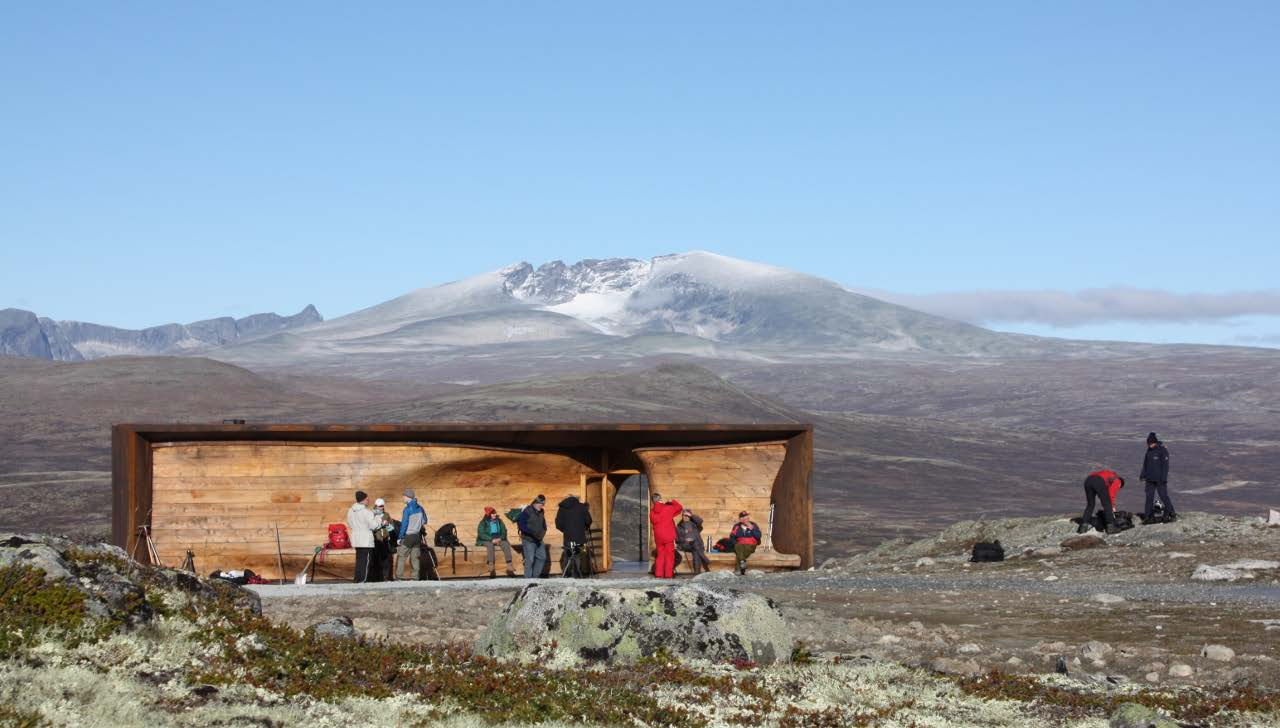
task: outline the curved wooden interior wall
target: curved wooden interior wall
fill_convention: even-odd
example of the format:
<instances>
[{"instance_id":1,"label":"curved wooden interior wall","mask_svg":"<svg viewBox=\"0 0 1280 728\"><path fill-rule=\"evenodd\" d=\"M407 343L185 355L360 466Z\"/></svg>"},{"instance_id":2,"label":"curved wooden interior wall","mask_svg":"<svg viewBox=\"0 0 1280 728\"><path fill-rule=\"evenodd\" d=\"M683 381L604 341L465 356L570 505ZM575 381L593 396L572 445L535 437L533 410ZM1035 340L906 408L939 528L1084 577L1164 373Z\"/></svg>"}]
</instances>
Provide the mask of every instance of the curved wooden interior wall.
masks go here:
<instances>
[{"instance_id":1,"label":"curved wooden interior wall","mask_svg":"<svg viewBox=\"0 0 1280 728\"><path fill-rule=\"evenodd\" d=\"M460 539L470 550L469 573L483 570L484 552L474 547L476 525L488 504L505 513L509 508L526 505L539 493L545 494L553 567L558 567L560 535L553 525L555 506L566 494L581 494L581 476L596 470L567 454L479 447L421 444L260 442L178 442L153 444L152 534L162 561L171 566L181 563L188 548L195 552L197 568L204 574L216 569L251 569L269 579L279 578L275 529L278 524L286 577L295 576L327 536L327 523L344 523L356 489L387 500L388 509L397 519L403 506L401 495L406 487L414 488L428 515L432 531L446 522L456 523ZM329 564L350 573L350 555ZM519 543L513 526L507 521L512 543ZM458 566L463 567L463 555L457 554ZM522 568L519 555L514 568Z\"/></svg>"},{"instance_id":2,"label":"curved wooden interior wall","mask_svg":"<svg viewBox=\"0 0 1280 728\"><path fill-rule=\"evenodd\" d=\"M715 541L728 535L740 512L746 510L767 535L769 513L775 486L787 455L786 443L770 442L738 445L673 448L642 448L635 451L642 461L649 476L650 492L660 494L665 499L673 498L703 518L703 534ZM777 554L778 565L799 565L800 553L785 554L776 549L763 549L755 559L761 566L769 566L772 555ZM774 545L792 545L789 540L780 543L775 537Z\"/></svg>"}]
</instances>

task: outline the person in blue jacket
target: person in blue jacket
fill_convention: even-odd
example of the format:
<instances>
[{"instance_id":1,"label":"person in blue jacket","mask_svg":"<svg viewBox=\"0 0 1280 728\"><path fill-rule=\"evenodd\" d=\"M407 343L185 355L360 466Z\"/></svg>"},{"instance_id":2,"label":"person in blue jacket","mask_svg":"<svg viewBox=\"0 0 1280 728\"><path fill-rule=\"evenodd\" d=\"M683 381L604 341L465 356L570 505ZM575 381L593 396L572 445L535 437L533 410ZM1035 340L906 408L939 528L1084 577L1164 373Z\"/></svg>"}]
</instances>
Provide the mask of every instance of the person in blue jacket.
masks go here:
<instances>
[{"instance_id":1,"label":"person in blue jacket","mask_svg":"<svg viewBox=\"0 0 1280 728\"><path fill-rule=\"evenodd\" d=\"M1168 492L1169 453L1154 431L1147 436L1147 447L1140 477L1145 483L1145 506L1142 520L1145 525L1154 522L1154 502L1157 491L1164 509L1164 519L1167 523L1178 519Z\"/></svg>"},{"instance_id":2,"label":"person in blue jacket","mask_svg":"<svg viewBox=\"0 0 1280 728\"><path fill-rule=\"evenodd\" d=\"M422 535L427 523L427 513L417 501L415 491L409 487L403 494L405 506L402 514L398 538L397 561L395 578L399 579L404 566L407 564L409 569L409 580L419 580Z\"/></svg>"}]
</instances>

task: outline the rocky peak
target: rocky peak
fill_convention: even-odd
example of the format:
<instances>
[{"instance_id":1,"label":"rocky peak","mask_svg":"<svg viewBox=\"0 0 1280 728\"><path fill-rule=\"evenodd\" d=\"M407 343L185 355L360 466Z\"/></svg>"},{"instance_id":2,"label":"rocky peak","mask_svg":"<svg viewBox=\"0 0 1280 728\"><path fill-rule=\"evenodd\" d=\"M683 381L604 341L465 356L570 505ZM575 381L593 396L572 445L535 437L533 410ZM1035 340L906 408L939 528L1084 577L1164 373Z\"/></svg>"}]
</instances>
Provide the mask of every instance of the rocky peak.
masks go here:
<instances>
[{"instance_id":1,"label":"rocky peak","mask_svg":"<svg viewBox=\"0 0 1280 728\"><path fill-rule=\"evenodd\" d=\"M558 260L547 262L536 268L524 261L504 269L504 291L520 300L545 305L554 305L566 302L584 293L603 293L629 290L643 283L651 272L651 263L637 259L622 258L586 259L570 265Z\"/></svg>"}]
</instances>

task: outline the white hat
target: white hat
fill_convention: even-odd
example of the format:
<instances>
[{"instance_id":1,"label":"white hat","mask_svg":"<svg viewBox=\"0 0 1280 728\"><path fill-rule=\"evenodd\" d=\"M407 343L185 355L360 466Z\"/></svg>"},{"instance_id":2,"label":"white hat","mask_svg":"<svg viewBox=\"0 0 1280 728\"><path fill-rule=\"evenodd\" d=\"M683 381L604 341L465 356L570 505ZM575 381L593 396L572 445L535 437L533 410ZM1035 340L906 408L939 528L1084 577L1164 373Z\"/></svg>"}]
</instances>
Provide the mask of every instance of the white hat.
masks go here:
<instances>
[{"instance_id":1,"label":"white hat","mask_svg":"<svg viewBox=\"0 0 1280 728\"><path fill-rule=\"evenodd\" d=\"M382 498L377 498L375 501L375 506L378 507L384 507L385 505L385 500Z\"/></svg>"}]
</instances>

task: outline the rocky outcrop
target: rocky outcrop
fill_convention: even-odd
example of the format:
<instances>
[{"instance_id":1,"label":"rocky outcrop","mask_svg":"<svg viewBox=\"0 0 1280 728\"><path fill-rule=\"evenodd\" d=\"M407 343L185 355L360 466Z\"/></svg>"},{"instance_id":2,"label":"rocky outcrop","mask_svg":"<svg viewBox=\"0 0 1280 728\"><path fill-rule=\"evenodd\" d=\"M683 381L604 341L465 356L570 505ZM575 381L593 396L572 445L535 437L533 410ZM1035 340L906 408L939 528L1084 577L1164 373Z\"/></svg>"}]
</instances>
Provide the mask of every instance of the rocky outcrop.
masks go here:
<instances>
[{"instance_id":1,"label":"rocky outcrop","mask_svg":"<svg viewBox=\"0 0 1280 728\"><path fill-rule=\"evenodd\" d=\"M49 342L40 326L40 322L33 313L20 309L9 308L0 310L0 355L11 355L47 359L51 358Z\"/></svg>"},{"instance_id":2,"label":"rocky outcrop","mask_svg":"<svg viewBox=\"0 0 1280 728\"><path fill-rule=\"evenodd\" d=\"M557 666L604 663L631 663L643 657L663 653L679 658L717 663L751 663L768 664L790 660L793 644L792 635L772 602L760 596L693 584L650 589L628 588L619 589L576 585L533 584L522 589L476 641L477 654L523 661L546 661Z\"/></svg>"}]
</instances>

